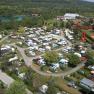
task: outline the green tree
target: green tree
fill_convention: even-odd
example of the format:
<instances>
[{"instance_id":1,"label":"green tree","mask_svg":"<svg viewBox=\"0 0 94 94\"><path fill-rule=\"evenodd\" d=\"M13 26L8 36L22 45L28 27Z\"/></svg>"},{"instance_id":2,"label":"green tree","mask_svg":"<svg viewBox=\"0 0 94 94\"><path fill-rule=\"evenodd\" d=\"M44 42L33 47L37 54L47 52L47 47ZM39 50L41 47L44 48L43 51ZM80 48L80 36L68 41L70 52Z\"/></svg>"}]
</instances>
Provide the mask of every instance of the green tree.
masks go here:
<instances>
[{"instance_id":1,"label":"green tree","mask_svg":"<svg viewBox=\"0 0 94 94\"><path fill-rule=\"evenodd\" d=\"M56 88L55 80L52 78L48 83L48 87L47 94L57 94L58 88Z\"/></svg>"},{"instance_id":2,"label":"green tree","mask_svg":"<svg viewBox=\"0 0 94 94\"><path fill-rule=\"evenodd\" d=\"M24 33L25 31L24 27L22 26L21 25L18 29L18 33Z\"/></svg>"},{"instance_id":3,"label":"green tree","mask_svg":"<svg viewBox=\"0 0 94 94\"><path fill-rule=\"evenodd\" d=\"M26 17L22 20L21 25L24 26L30 27L32 25L32 21L30 17Z\"/></svg>"},{"instance_id":4,"label":"green tree","mask_svg":"<svg viewBox=\"0 0 94 94\"><path fill-rule=\"evenodd\" d=\"M68 56L69 60L69 64L72 66L75 66L80 63L80 58L76 55L74 55L73 53Z\"/></svg>"},{"instance_id":5,"label":"green tree","mask_svg":"<svg viewBox=\"0 0 94 94\"><path fill-rule=\"evenodd\" d=\"M88 59L86 65L94 65L94 59Z\"/></svg>"},{"instance_id":6,"label":"green tree","mask_svg":"<svg viewBox=\"0 0 94 94\"><path fill-rule=\"evenodd\" d=\"M90 65L94 65L94 51L89 51L86 53L87 59L88 59L86 64L87 66Z\"/></svg>"},{"instance_id":7,"label":"green tree","mask_svg":"<svg viewBox=\"0 0 94 94\"><path fill-rule=\"evenodd\" d=\"M90 59L94 59L94 51L88 51L86 54L87 58Z\"/></svg>"},{"instance_id":8,"label":"green tree","mask_svg":"<svg viewBox=\"0 0 94 94\"><path fill-rule=\"evenodd\" d=\"M74 35L73 33L73 35L74 39L79 40L81 38L82 34L82 33L81 29L74 27L76 28L73 28Z\"/></svg>"},{"instance_id":9,"label":"green tree","mask_svg":"<svg viewBox=\"0 0 94 94\"><path fill-rule=\"evenodd\" d=\"M47 94L57 94L57 88L53 85L49 85L49 87L47 91Z\"/></svg>"},{"instance_id":10,"label":"green tree","mask_svg":"<svg viewBox=\"0 0 94 94\"><path fill-rule=\"evenodd\" d=\"M63 28L64 27L64 23L63 20L60 24L60 27Z\"/></svg>"},{"instance_id":11,"label":"green tree","mask_svg":"<svg viewBox=\"0 0 94 94\"><path fill-rule=\"evenodd\" d=\"M33 81L35 74L35 72L30 69L32 68L28 68L28 69L25 75L25 80L24 78L25 83L29 85L29 86L33 86Z\"/></svg>"},{"instance_id":12,"label":"green tree","mask_svg":"<svg viewBox=\"0 0 94 94\"><path fill-rule=\"evenodd\" d=\"M26 94L26 88L24 84L25 83L18 81L20 82L15 81L15 82L11 84L9 88L7 89L5 94Z\"/></svg>"},{"instance_id":13,"label":"green tree","mask_svg":"<svg viewBox=\"0 0 94 94\"><path fill-rule=\"evenodd\" d=\"M73 24L73 22L69 20L68 20L65 25L65 27L71 29L71 28Z\"/></svg>"},{"instance_id":14,"label":"green tree","mask_svg":"<svg viewBox=\"0 0 94 94\"><path fill-rule=\"evenodd\" d=\"M47 51L46 53L45 51L44 58L46 60L47 64L56 63L58 61L59 57L58 53L55 51Z\"/></svg>"}]
</instances>

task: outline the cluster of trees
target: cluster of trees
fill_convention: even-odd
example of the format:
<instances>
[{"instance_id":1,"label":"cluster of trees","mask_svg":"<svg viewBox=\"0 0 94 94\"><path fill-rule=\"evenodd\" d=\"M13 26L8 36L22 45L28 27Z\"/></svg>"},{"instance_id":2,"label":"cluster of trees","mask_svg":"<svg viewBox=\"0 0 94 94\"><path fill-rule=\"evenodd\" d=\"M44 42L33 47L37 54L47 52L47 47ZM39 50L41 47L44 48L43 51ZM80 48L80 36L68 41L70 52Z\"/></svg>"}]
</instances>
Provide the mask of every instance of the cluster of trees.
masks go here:
<instances>
[{"instance_id":1,"label":"cluster of trees","mask_svg":"<svg viewBox=\"0 0 94 94\"><path fill-rule=\"evenodd\" d=\"M49 51L44 54L44 58L48 65L52 64L53 63L57 63L59 60L59 56L57 52L53 51ZM79 57L76 55L72 53L68 55L69 62L69 66L75 67L77 65L81 62Z\"/></svg>"},{"instance_id":2,"label":"cluster of trees","mask_svg":"<svg viewBox=\"0 0 94 94\"><path fill-rule=\"evenodd\" d=\"M7 22L0 21L0 30L17 30L19 26L29 26L27 27L36 26L43 26L44 22L44 19L41 17L35 17L25 16L21 21L17 21L14 19L13 19L9 21L5 21ZM6 15L6 17L7 17L7 16Z\"/></svg>"},{"instance_id":3,"label":"cluster of trees","mask_svg":"<svg viewBox=\"0 0 94 94\"><path fill-rule=\"evenodd\" d=\"M94 51L89 51L86 53L87 59L88 59L86 64L87 66L90 65L94 65Z\"/></svg>"},{"instance_id":4,"label":"cluster of trees","mask_svg":"<svg viewBox=\"0 0 94 94\"><path fill-rule=\"evenodd\" d=\"M50 65L52 63L57 63L59 58L59 56L57 52L55 51L47 51L46 53L45 51L44 58L48 65Z\"/></svg>"},{"instance_id":5,"label":"cluster of trees","mask_svg":"<svg viewBox=\"0 0 94 94\"><path fill-rule=\"evenodd\" d=\"M48 83L48 89L46 93L49 94L57 94L58 90L59 92L59 87L58 89L54 79L52 77Z\"/></svg>"},{"instance_id":6,"label":"cluster of trees","mask_svg":"<svg viewBox=\"0 0 94 94\"><path fill-rule=\"evenodd\" d=\"M43 26L45 22L45 20L48 21L46 20L54 18L59 15L63 15L67 12L78 13L82 15L87 15L88 13L88 16L93 16L94 14L94 9L93 11L94 5L94 4L78 0L23 0L25 1L21 0L20 1L18 0L0 0L0 16L9 16L22 15L26 15L26 16L23 20L19 22L20 21L16 21L12 19L11 21L5 22L0 21L0 28L1 30L5 29L9 30L7 29L13 29L17 30L17 29L19 25L24 26ZM64 24L62 23L60 24L56 22L52 24L54 25L53 26L60 27L64 26ZM32 17L31 18L32 14L37 14L41 15L37 17ZM71 24L69 23L67 23L67 25L70 29Z\"/></svg>"},{"instance_id":7,"label":"cluster of trees","mask_svg":"<svg viewBox=\"0 0 94 94\"><path fill-rule=\"evenodd\" d=\"M19 81L15 81L15 82L11 84L9 88L7 88L5 94L27 94L26 91L26 87L23 82Z\"/></svg>"},{"instance_id":8,"label":"cluster of trees","mask_svg":"<svg viewBox=\"0 0 94 94\"><path fill-rule=\"evenodd\" d=\"M26 88L25 84L21 81L16 81L14 82L10 85L11 86L6 89L5 94L27 94L26 89ZM49 82L48 80L48 89L46 93L47 94L57 94L58 91L60 91L58 86L56 85L55 80L51 78Z\"/></svg>"},{"instance_id":9,"label":"cluster of trees","mask_svg":"<svg viewBox=\"0 0 94 94\"><path fill-rule=\"evenodd\" d=\"M68 55L69 61L70 66L74 67L80 63L80 58L76 55L72 53L73 54L70 54Z\"/></svg>"}]
</instances>

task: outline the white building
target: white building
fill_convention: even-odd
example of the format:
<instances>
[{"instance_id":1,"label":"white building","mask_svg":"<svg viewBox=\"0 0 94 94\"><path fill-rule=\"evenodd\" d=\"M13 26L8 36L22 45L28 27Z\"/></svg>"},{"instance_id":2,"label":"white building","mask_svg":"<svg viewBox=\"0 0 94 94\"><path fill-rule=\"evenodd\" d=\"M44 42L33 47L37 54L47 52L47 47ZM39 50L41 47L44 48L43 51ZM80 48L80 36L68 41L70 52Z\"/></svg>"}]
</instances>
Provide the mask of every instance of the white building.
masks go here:
<instances>
[{"instance_id":1,"label":"white building","mask_svg":"<svg viewBox=\"0 0 94 94\"><path fill-rule=\"evenodd\" d=\"M74 39L72 34L74 33L68 29L64 29L66 30L64 31L66 36L69 40L73 40Z\"/></svg>"},{"instance_id":2,"label":"white building","mask_svg":"<svg viewBox=\"0 0 94 94\"><path fill-rule=\"evenodd\" d=\"M81 54L76 52L73 54L76 55L80 58L81 56Z\"/></svg>"},{"instance_id":3,"label":"white building","mask_svg":"<svg viewBox=\"0 0 94 94\"><path fill-rule=\"evenodd\" d=\"M65 68L67 68L68 64L69 61L65 59L62 59L59 61L60 67Z\"/></svg>"},{"instance_id":4,"label":"white building","mask_svg":"<svg viewBox=\"0 0 94 94\"><path fill-rule=\"evenodd\" d=\"M6 45L2 47L1 46L1 51L5 51L3 50L7 51L10 51L15 52L15 48L14 48L10 46Z\"/></svg>"},{"instance_id":5,"label":"white building","mask_svg":"<svg viewBox=\"0 0 94 94\"><path fill-rule=\"evenodd\" d=\"M38 89L44 94L47 92L48 88L48 86L47 85L43 85Z\"/></svg>"},{"instance_id":6,"label":"white building","mask_svg":"<svg viewBox=\"0 0 94 94\"><path fill-rule=\"evenodd\" d=\"M65 59L62 59L58 62L64 64L68 64L69 61Z\"/></svg>"},{"instance_id":7,"label":"white building","mask_svg":"<svg viewBox=\"0 0 94 94\"><path fill-rule=\"evenodd\" d=\"M18 58L17 56L14 57L9 59L9 62L11 62L19 59Z\"/></svg>"},{"instance_id":8,"label":"white building","mask_svg":"<svg viewBox=\"0 0 94 94\"><path fill-rule=\"evenodd\" d=\"M80 16L81 15L74 13L67 13L64 15L64 19L70 19L68 20L77 19L75 18Z\"/></svg>"},{"instance_id":9,"label":"white building","mask_svg":"<svg viewBox=\"0 0 94 94\"><path fill-rule=\"evenodd\" d=\"M45 59L40 59L39 61L38 59L38 64L41 65L45 65L47 63L43 60Z\"/></svg>"},{"instance_id":10,"label":"white building","mask_svg":"<svg viewBox=\"0 0 94 94\"><path fill-rule=\"evenodd\" d=\"M19 78L23 79L25 75L25 73L21 73L17 76L19 76Z\"/></svg>"},{"instance_id":11,"label":"white building","mask_svg":"<svg viewBox=\"0 0 94 94\"><path fill-rule=\"evenodd\" d=\"M59 63L53 63L51 67L50 65L50 69L55 70L56 71L59 67Z\"/></svg>"}]
</instances>

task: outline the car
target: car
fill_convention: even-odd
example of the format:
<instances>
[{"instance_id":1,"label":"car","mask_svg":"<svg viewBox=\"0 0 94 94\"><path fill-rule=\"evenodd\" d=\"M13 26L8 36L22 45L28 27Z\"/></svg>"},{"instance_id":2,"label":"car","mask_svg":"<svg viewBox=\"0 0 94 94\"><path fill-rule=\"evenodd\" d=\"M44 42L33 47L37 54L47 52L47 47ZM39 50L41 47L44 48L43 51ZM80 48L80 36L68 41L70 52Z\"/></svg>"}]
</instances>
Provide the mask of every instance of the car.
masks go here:
<instances>
[{"instance_id":1,"label":"car","mask_svg":"<svg viewBox=\"0 0 94 94\"><path fill-rule=\"evenodd\" d=\"M70 81L67 85L76 89L77 87L74 81Z\"/></svg>"}]
</instances>

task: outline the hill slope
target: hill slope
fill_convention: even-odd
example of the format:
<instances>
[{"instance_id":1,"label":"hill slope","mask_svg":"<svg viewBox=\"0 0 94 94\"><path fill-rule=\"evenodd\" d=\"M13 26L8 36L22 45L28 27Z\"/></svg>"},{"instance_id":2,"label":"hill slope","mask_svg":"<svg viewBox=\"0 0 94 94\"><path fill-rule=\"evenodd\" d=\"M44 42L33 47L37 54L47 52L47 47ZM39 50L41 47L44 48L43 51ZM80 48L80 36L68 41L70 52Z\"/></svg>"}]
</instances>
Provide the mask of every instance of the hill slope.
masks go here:
<instances>
[{"instance_id":1,"label":"hill slope","mask_svg":"<svg viewBox=\"0 0 94 94\"><path fill-rule=\"evenodd\" d=\"M41 4L41 8L43 6L49 6L49 4L53 6L57 6L57 5L61 6L66 5L73 5L77 6L84 5L89 5L93 3L86 2L81 0L0 0L0 4L11 5L29 5L27 6L32 5L33 7L33 5L37 6L35 5L40 6Z\"/></svg>"},{"instance_id":2,"label":"hill slope","mask_svg":"<svg viewBox=\"0 0 94 94\"><path fill-rule=\"evenodd\" d=\"M7 10L13 13L14 11L14 14L16 10L16 13L31 13L32 11L36 13L38 12L39 13L46 13L44 12L49 13L51 13L59 15L63 13L70 12L75 12L85 14L90 14L94 13L94 3L91 3L80 0L0 0L0 12L1 10L0 14L5 13ZM3 13L2 11L3 9Z\"/></svg>"}]
</instances>

